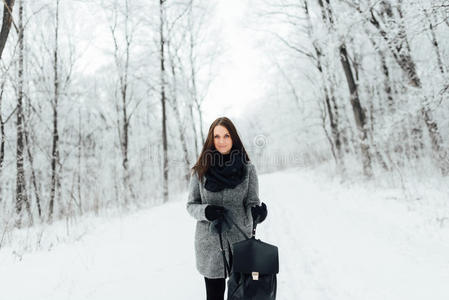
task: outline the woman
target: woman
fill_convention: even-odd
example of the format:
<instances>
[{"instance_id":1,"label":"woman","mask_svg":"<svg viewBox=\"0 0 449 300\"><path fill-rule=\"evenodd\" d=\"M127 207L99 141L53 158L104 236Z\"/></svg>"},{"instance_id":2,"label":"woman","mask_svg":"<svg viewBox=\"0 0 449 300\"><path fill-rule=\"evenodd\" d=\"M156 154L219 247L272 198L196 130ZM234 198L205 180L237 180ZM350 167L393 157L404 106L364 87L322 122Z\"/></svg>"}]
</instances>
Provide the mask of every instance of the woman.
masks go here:
<instances>
[{"instance_id":1,"label":"woman","mask_svg":"<svg viewBox=\"0 0 449 300\"><path fill-rule=\"evenodd\" d=\"M258 179L254 165L250 161L248 155L232 122L227 117L222 117L215 120L210 126L207 138L197 162L192 169L187 206L188 213L197 220L195 236L195 250L197 271L205 277L207 300L224 300L226 273L219 241L219 235L211 230L212 222L223 217L225 209L230 212L238 226L243 229L248 236L252 236L253 218L259 217L259 222L266 218L266 206L259 206L260 202L258 195ZM234 226L222 235L225 252L228 262L230 245L245 238Z\"/></svg>"}]
</instances>

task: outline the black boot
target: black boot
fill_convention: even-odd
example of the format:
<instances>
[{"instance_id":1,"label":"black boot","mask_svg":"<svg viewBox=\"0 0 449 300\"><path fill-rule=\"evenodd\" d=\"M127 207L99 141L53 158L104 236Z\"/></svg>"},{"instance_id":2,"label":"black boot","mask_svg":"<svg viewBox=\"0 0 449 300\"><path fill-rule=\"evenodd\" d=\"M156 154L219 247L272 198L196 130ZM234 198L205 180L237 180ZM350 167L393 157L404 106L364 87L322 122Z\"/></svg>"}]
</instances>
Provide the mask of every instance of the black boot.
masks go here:
<instances>
[{"instance_id":1,"label":"black boot","mask_svg":"<svg viewBox=\"0 0 449 300\"><path fill-rule=\"evenodd\" d=\"M224 300L225 284L225 279L223 278L213 279L207 278L205 277L206 288L207 300Z\"/></svg>"}]
</instances>

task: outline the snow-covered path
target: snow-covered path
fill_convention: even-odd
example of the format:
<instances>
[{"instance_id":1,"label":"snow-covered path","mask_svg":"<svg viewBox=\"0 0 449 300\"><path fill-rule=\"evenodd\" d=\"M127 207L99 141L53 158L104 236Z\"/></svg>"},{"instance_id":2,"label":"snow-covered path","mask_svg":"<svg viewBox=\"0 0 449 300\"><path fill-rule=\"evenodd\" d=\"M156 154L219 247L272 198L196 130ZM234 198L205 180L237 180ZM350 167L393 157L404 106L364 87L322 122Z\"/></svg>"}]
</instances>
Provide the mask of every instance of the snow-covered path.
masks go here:
<instances>
[{"instance_id":1,"label":"snow-covered path","mask_svg":"<svg viewBox=\"0 0 449 300\"><path fill-rule=\"evenodd\" d=\"M278 277L278 299L283 300L343 299L348 300L376 299L407 300L418 299L449 300L449 240L448 229L433 227L420 213L408 209L404 202L392 200L383 193L359 187L345 188L337 183L323 182L316 176L305 171L290 170L260 176L260 198L268 204L269 215L266 221L258 227L258 237L279 247L280 255L280 273ZM203 278L195 271L193 247L194 220L186 213L184 200L108 221L98 221L98 226L78 241L55 246L51 251L41 251L25 254L20 261L7 248L0 250L0 299L10 300L91 299L205 299Z\"/></svg>"},{"instance_id":2,"label":"snow-covered path","mask_svg":"<svg viewBox=\"0 0 449 300\"><path fill-rule=\"evenodd\" d=\"M420 299L449 299L449 240L448 231L432 232L439 228L427 227L426 220L416 212L409 211L404 203L391 200L380 192L354 187L347 189L336 183L318 181L316 177L291 171L275 174L277 185L270 187L269 180L261 187L262 195L270 201L270 219L264 228L260 230L265 240L274 241L280 247L281 271L279 276L282 299Z\"/></svg>"},{"instance_id":3,"label":"snow-covered path","mask_svg":"<svg viewBox=\"0 0 449 300\"><path fill-rule=\"evenodd\" d=\"M0 278L1 286L0 299L11 300L43 299L41 300L84 299L196 299L202 292L202 277L194 270L192 242L193 229L192 220L187 216L183 203L179 202L132 214L124 218L102 223L94 230L75 243L56 246L51 252L44 251L25 255L21 262L14 262L4 252L0 254Z\"/></svg>"}]
</instances>

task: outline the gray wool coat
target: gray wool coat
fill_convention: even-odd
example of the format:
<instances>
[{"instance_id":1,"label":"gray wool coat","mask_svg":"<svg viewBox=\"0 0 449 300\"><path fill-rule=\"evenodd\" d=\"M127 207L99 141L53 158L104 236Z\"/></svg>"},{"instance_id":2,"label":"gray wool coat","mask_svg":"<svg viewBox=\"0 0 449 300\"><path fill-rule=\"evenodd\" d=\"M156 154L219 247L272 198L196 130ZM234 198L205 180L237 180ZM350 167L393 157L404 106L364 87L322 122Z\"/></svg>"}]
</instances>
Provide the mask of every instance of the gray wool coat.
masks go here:
<instances>
[{"instance_id":1,"label":"gray wool coat","mask_svg":"<svg viewBox=\"0 0 449 300\"><path fill-rule=\"evenodd\" d=\"M248 161L245 177L242 183L231 189L227 188L218 192L210 192L204 188L205 178L200 182L196 173L191 176L189 187L188 201L186 206L189 214L197 220L196 226L194 243L196 262L196 267L200 274L208 278L224 278L224 265L219 242L219 235L210 231L211 222L208 221L205 216L205 209L208 204L220 205L230 210L235 221L244 232L250 237L252 233L252 222L251 207L260 204L258 193L258 180L256 171L254 165ZM245 239L243 235L233 226L231 230L222 234L225 251L227 260L229 261L228 244L232 246L232 244Z\"/></svg>"}]
</instances>

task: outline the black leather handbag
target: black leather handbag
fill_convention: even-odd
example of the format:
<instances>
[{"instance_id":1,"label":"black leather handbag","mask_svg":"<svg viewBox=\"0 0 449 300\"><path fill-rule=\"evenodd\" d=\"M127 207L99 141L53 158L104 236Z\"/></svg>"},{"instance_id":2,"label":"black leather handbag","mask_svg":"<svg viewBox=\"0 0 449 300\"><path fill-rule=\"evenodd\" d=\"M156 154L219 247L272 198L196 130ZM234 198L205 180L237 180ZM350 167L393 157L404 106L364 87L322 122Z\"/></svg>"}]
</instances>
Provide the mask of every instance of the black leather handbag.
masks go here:
<instances>
[{"instance_id":1,"label":"black leather handbag","mask_svg":"<svg viewBox=\"0 0 449 300\"><path fill-rule=\"evenodd\" d=\"M222 241L221 230L218 230L225 269L225 278L227 270L230 274L227 285L228 287L228 300L275 300L277 289L277 279L276 275L279 271L278 247L272 245L255 238L255 231L257 224L257 219L253 224L253 235L250 239L236 223L235 223L230 215L226 213L224 217L225 223L234 225L245 237L245 240L233 244L230 252L230 263L227 262L223 247Z\"/></svg>"},{"instance_id":2,"label":"black leather handbag","mask_svg":"<svg viewBox=\"0 0 449 300\"><path fill-rule=\"evenodd\" d=\"M279 271L278 251L277 247L253 238L238 242L233 244L233 262L228 284L228 300L272 300L276 299L277 283L276 275Z\"/></svg>"}]
</instances>

